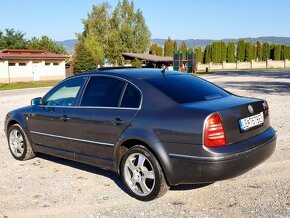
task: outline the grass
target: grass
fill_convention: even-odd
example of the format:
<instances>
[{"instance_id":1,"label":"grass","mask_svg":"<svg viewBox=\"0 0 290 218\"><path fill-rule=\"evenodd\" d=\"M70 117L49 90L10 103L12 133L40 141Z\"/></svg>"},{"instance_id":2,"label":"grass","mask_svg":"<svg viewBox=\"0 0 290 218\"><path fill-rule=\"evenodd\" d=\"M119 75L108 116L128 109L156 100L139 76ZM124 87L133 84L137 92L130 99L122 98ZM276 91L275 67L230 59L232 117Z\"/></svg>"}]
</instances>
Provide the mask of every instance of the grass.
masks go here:
<instances>
[{"instance_id":1,"label":"grass","mask_svg":"<svg viewBox=\"0 0 290 218\"><path fill-rule=\"evenodd\" d=\"M8 90L19 89L31 88L44 87L48 87L53 86L59 82L59 80L56 80L52 81L40 81L26 82L8 83L0 83L0 91Z\"/></svg>"}]
</instances>

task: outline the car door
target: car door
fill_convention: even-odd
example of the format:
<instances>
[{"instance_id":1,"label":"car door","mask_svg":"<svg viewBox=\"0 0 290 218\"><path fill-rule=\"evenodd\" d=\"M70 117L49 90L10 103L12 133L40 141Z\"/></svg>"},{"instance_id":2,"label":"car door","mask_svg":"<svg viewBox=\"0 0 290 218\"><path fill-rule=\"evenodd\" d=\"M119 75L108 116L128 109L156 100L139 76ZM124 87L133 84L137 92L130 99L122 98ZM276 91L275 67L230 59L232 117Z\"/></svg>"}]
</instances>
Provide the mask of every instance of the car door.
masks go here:
<instances>
[{"instance_id":1,"label":"car door","mask_svg":"<svg viewBox=\"0 0 290 218\"><path fill-rule=\"evenodd\" d=\"M27 121L28 126L32 140L36 149L44 152L45 153L58 153L69 154L73 155L73 152L71 144L71 137L70 133L67 129L67 123L69 120L69 116L73 113L74 107L77 103L79 94L81 89L85 82L86 78L84 77L77 77L65 81L61 83L51 90L42 100L42 105L34 106L32 107L32 111Z\"/></svg>"},{"instance_id":2,"label":"car door","mask_svg":"<svg viewBox=\"0 0 290 218\"><path fill-rule=\"evenodd\" d=\"M78 138L73 143L76 158L84 162L96 165L108 166L112 164L114 148L114 145L123 131L128 127L139 109L141 101L141 92L135 87L122 79L109 76L92 76L88 82L83 94L82 99L78 108L72 112L70 119L67 123L68 124L67 129L73 137ZM122 100L128 98L132 93L135 101L128 99L122 104Z\"/></svg>"}]
</instances>

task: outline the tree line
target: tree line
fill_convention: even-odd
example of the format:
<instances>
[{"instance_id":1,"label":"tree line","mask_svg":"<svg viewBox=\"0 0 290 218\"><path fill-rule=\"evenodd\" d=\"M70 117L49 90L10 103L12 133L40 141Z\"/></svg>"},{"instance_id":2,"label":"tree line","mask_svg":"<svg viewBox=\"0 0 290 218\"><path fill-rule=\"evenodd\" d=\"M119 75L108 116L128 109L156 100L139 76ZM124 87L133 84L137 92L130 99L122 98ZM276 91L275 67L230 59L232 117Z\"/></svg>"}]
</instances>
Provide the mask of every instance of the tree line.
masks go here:
<instances>
[{"instance_id":1,"label":"tree line","mask_svg":"<svg viewBox=\"0 0 290 218\"><path fill-rule=\"evenodd\" d=\"M118 1L117 6L111 11L111 5L104 3L97 5L93 5L92 11L88 14L87 18L82 20L84 27L83 32L77 34L78 41L75 47L73 62L74 67L77 72L82 72L87 70L94 69L99 65L103 65L104 59L108 59L111 64L121 64L121 54L126 52L143 53L148 49L151 41L151 34L140 9L136 10L133 1L123 0L122 2Z\"/></svg>"},{"instance_id":2,"label":"tree line","mask_svg":"<svg viewBox=\"0 0 290 218\"><path fill-rule=\"evenodd\" d=\"M226 62L233 63L237 61L243 62L245 61L249 62L253 60L261 61L265 61L269 59L276 60L281 60L290 59L290 46L286 45L276 44L270 44L267 42L261 43L259 40L256 44L243 40L238 41L237 45L233 42L226 43L222 41L216 41L208 45L203 49L200 47L192 48L188 48L184 40L178 48L176 41L172 40L169 37L164 44L164 49L160 46L155 43L152 43L149 50L150 54L162 56L172 56L174 51L181 51L183 54L183 59L186 60L186 51L194 51L196 55L197 62L204 63L219 63Z\"/></svg>"},{"instance_id":3,"label":"tree line","mask_svg":"<svg viewBox=\"0 0 290 218\"><path fill-rule=\"evenodd\" d=\"M25 33L22 32L18 30L14 30L13 28L11 29L5 29L3 33L0 29L0 50L7 49L36 49L47 50L50 52L58 54L67 54L66 50L63 46L58 44L52 39L47 36L43 36L39 38L35 37L33 37L30 39L25 38Z\"/></svg>"}]
</instances>

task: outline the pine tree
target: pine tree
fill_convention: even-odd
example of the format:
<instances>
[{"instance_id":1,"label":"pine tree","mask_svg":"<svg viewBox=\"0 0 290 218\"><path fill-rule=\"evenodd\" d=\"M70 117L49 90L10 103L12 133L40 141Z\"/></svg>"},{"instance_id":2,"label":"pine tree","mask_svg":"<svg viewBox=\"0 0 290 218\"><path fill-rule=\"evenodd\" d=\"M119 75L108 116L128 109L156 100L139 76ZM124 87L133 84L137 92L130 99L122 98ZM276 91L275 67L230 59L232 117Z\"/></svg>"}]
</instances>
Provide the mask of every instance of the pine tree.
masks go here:
<instances>
[{"instance_id":1,"label":"pine tree","mask_svg":"<svg viewBox=\"0 0 290 218\"><path fill-rule=\"evenodd\" d=\"M284 58L288 60L290 60L290 46L286 46L284 50L285 50L284 53Z\"/></svg>"},{"instance_id":2,"label":"pine tree","mask_svg":"<svg viewBox=\"0 0 290 218\"><path fill-rule=\"evenodd\" d=\"M238 40L237 51L237 61L241 61L241 62L245 61L245 42L244 40L240 40L239 42Z\"/></svg>"},{"instance_id":3,"label":"pine tree","mask_svg":"<svg viewBox=\"0 0 290 218\"><path fill-rule=\"evenodd\" d=\"M270 47L269 43L265 42L264 44L263 42L262 49L262 60L265 61L269 59L270 57Z\"/></svg>"},{"instance_id":4,"label":"pine tree","mask_svg":"<svg viewBox=\"0 0 290 218\"><path fill-rule=\"evenodd\" d=\"M261 57L263 56L262 45L260 41L258 41L257 44L257 50L256 54L258 61L262 61L263 58Z\"/></svg>"},{"instance_id":5,"label":"pine tree","mask_svg":"<svg viewBox=\"0 0 290 218\"><path fill-rule=\"evenodd\" d=\"M270 59L274 60L274 56L275 44L272 44L270 47Z\"/></svg>"},{"instance_id":6,"label":"pine tree","mask_svg":"<svg viewBox=\"0 0 290 218\"><path fill-rule=\"evenodd\" d=\"M236 62L235 61L235 46L234 42L229 42L227 46L227 62L232 63Z\"/></svg>"}]
</instances>

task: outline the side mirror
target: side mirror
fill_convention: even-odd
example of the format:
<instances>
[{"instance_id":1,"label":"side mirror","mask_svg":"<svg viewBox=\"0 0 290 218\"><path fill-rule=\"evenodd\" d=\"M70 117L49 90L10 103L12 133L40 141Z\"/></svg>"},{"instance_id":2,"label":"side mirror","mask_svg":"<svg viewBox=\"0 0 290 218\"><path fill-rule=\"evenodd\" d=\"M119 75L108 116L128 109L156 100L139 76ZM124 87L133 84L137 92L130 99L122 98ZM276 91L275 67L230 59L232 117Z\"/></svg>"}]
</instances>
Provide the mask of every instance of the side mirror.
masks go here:
<instances>
[{"instance_id":1,"label":"side mirror","mask_svg":"<svg viewBox=\"0 0 290 218\"><path fill-rule=\"evenodd\" d=\"M43 104L42 99L41 97L38 97L31 100L31 105L34 106L42 105Z\"/></svg>"}]
</instances>

